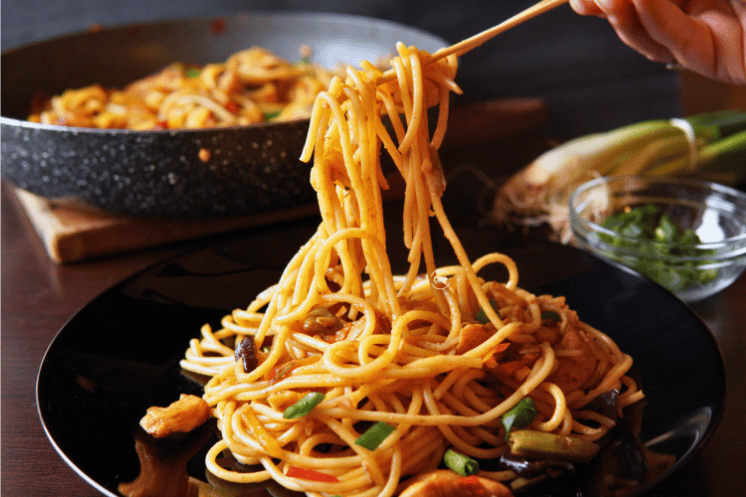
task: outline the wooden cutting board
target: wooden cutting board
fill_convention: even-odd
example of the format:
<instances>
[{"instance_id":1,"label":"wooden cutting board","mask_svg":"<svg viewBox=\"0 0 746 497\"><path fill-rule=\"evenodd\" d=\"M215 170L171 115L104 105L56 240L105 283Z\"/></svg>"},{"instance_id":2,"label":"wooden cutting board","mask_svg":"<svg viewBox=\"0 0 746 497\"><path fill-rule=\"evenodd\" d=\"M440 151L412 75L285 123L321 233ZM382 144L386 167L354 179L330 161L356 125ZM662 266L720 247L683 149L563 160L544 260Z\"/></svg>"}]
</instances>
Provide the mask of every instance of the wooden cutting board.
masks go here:
<instances>
[{"instance_id":1,"label":"wooden cutting board","mask_svg":"<svg viewBox=\"0 0 746 497\"><path fill-rule=\"evenodd\" d=\"M146 218L112 214L55 203L20 189L13 188L12 192L43 244L50 258L57 263L68 263L96 257L147 248L247 228L312 216L318 213L318 206L311 205L263 214L242 216L220 219L175 220Z\"/></svg>"}]
</instances>

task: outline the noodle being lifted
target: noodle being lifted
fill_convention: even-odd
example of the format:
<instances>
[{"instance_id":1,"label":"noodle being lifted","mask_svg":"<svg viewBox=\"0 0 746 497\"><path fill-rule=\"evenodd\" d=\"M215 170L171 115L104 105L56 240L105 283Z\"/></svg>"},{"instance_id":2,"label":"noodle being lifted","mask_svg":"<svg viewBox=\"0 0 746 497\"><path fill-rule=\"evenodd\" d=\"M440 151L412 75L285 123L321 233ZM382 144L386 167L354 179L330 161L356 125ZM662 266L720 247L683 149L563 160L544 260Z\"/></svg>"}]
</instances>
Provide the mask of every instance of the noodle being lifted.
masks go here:
<instances>
[{"instance_id":1,"label":"noodle being lifted","mask_svg":"<svg viewBox=\"0 0 746 497\"><path fill-rule=\"evenodd\" d=\"M225 481L252 482L274 479L286 488L314 495L390 496L402 492L410 475L421 475L444 464L458 472L441 471L403 491L410 494L442 477L441 488L490 483L507 496L511 492L496 481L517 487L524 479L516 468L477 472L478 461L506 456L587 461L599 450L595 443L613 427L621 408L642 398L642 393L626 374L633 362L608 337L579 320L560 297L536 296L518 287L518 272L512 260L503 254L489 254L471 263L447 219L440 199L446 186L436 151L445 133L450 91L457 91L455 56L427 64L429 54L398 44L399 57L391 60L397 79L378 85L382 72L366 62L361 69L347 68L346 81L336 78L316 99L303 160L314 158L311 181L318 194L322 221L317 231L291 260L278 283L264 291L245 309L224 317L220 331L204 325L201 339L193 339L181 367L209 377L203 394L222 436L205 458L208 470ZM393 276L387 255L380 189L387 187L378 162L382 143L405 179L404 240L409 250L410 269L405 275ZM453 248L460 265L436 268L431 240L430 219L434 214ZM589 408L591 401L608 392L619 393L613 414L601 414ZM506 282L485 281L477 275L486 264L503 264L510 274ZM440 105L439 120L432 138L428 133L427 106ZM227 449L238 462L254 467L247 471L228 468L223 455ZM390 117L395 135L388 134L380 115Z\"/></svg>"}]
</instances>

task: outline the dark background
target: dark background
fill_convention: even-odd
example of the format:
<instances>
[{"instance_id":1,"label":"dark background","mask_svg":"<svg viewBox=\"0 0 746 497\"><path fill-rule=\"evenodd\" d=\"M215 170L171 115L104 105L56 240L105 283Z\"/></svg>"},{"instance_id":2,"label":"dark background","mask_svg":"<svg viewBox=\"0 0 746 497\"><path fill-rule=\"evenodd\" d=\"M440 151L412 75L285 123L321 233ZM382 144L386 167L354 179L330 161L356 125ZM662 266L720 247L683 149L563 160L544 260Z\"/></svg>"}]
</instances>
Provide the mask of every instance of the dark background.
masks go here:
<instances>
[{"instance_id":1,"label":"dark background","mask_svg":"<svg viewBox=\"0 0 746 497\"><path fill-rule=\"evenodd\" d=\"M604 20L578 16L566 4L503 34L461 58L458 82L464 90L463 101L514 96L541 96L547 99L551 113L549 131L560 138L600 131L649 118L670 118L680 114L678 75L657 64L652 63L623 44ZM2 4L2 51L37 41L86 30L92 25L111 26L177 18L211 17L263 10L324 11L376 17L414 26L441 36L450 43L469 37L506 19L533 4L535 0L374 0L360 1L338 0L139 0L4 0Z\"/></svg>"}]
</instances>

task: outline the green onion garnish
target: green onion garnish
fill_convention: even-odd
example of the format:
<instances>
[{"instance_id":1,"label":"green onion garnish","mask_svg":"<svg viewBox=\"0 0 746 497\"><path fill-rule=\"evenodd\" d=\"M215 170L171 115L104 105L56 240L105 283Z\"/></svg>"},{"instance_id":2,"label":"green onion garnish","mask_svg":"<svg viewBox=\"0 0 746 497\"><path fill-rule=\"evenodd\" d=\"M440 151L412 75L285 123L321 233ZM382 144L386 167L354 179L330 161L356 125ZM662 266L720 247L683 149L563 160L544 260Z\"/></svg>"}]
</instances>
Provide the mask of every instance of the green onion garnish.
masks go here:
<instances>
[{"instance_id":1,"label":"green onion garnish","mask_svg":"<svg viewBox=\"0 0 746 497\"><path fill-rule=\"evenodd\" d=\"M450 449L445 453L443 461L448 468L463 476L470 476L479 472L479 464L476 460Z\"/></svg>"},{"instance_id":2,"label":"green onion garnish","mask_svg":"<svg viewBox=\"0 0 746 497\"><path fill-rule=\"evenodd\" d=\"M485 324L489 323L489 319L484 310L481 307L475 316L475 320L481 324ZM496 301L493 298L488 301L497 314L499 318L500 316L498 309Z\"/></svg>"},{"instance_id":3,"label":"green onion garnish","mask_svg":"<svg viewBox=\"0 0 746 497\"><path fill-rule=\"evenodd\" d=\"M191 69L188 69L186 74L188 78L195 78L199 76L200 75L200 71L198 69L194 68L189 68Z\"/></svg>"},{"instance_id":4,"label":"green onion garnish","mask_svg":"<svg viewBox=\"0 0 746 497\"><path fill-rule=\"evenodd\" d=\"M531 398L525 397L513 408L502 416L502 423L506 433L505 438L507 441L511 429L519 429L524 428L534 421L538 415L538 412Z\"/></svg>"},{"instance_id":5,"label":"green onion garnish","mask_svg":"<svg viewBox=\"0 0 746 497\"><path fill-rule=\"evenodd\" d=\"M273 111L263 112L263 117L265 121L270 121L278 117L282 112L282 110L277 110Z\"/></svg>"},{"instance_id":6,"label":"green onion garnish","mask_svg":"<svg viewBox=\"0 0 746 497\"><path fill-rule=\"evenodd\" d=\"M558 322L562 321L560 316L557 312L553 311L544 311L542 312L541 313L541 319L549 319Z\"/></svg>"},{"instance_id":7,"label":"green onion garnish","mask_svg":"<svg viewBox=\"0 0 746 497\"><path fill-rule=\"evenodd\" d=\"M324 400L325 396L324 394L317 392L310 392L294 404L289 407L284 411L283 416L286 419L294 419L302 417L306 415L315 407Z\"/></svg>"},{"instance_id":8,"label":"green onion garnish","mask_svg":"<svg viewBox=\"0 0 746 497\"><path fill-rule=\"evenodd\" d=\"M678 258L703 258L713 255L712 251L698 247L702 242L696 233L688 228L680 229L669 215L661 210L656 204L648 203L607 217L601 224L604 228L624 236L620 237L600 233L599 237L608 247L603 250L606 255L644 274L674 292L693 287L702 286L717 277L717 269L699 269L689 261L677 262ZM634 251L640 255L626 255L630 251Z\"/></svg>"},{"instance_id":9,"label":"green onion garnish","mask_svg":"<svg viewBox=\"0 0 746 497\"><path fill-rule=\"evenodd\" d=\"M378 422L372 426L355 441L356 444L371 450L375 450L396 428L384 422Z\"/></svg>"}]
</instances>

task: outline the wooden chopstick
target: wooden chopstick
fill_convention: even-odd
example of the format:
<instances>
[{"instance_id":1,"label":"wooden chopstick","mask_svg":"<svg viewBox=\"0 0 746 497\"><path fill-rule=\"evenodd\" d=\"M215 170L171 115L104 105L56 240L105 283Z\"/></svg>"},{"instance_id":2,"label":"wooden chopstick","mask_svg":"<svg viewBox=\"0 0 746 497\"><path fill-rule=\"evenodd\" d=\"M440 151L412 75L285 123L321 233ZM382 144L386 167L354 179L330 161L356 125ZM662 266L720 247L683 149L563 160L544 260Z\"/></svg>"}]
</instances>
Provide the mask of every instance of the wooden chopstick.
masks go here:
<instances>
[{"instance_id":1,"label":"wooden chopstick","mask_svg":"<svg viewBox=\"0 0 746 497\"><path fill-rule=\"evenodd\" d=\"M433 53L428 63L435 61L452 54L461 55L481 45L485 42L502 33L522 23L568 2L570 0L543 0L495 26L473 36L448 47L442 48Z\"/></svg>"},{"instance_id":2,"label":"wooden chopstick","mask_svg":"<svg viewBox=\"0 0 746 497\"><path fill-rule=\"evenodd\" d=\"M495 26L466 39L447 47L442 48L432 53L430 58L424 63L428 64L450 55L455 54L459 56L481 45L485 42L502 33L522 23L568 2L570 0L541 0L541 1ZM379 78L379 83L384 83L393 80L396 76L394 70L388 70Z\"/></svg>"}]
</instances>

